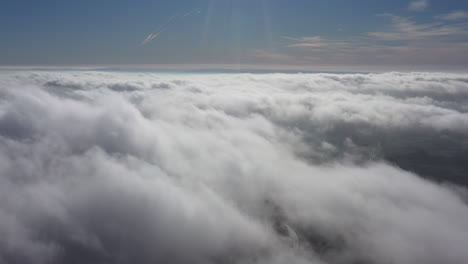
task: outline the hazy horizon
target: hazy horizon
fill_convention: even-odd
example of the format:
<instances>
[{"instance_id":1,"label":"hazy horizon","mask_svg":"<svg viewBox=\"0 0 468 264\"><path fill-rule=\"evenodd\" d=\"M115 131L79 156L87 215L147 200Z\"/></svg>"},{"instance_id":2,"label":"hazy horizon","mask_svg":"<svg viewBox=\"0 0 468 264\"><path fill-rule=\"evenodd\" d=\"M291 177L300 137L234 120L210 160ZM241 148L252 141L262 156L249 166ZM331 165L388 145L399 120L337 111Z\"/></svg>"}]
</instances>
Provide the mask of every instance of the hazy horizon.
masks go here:
<instances>
[{"instance_id":1,"label":"hazy horizon","mask_svg":"<svg viewBox=\"0 0 468 264\"><path fill-rule=\"evenodd\" d=\"M202 65L180 64L153 65L148 65L0 65L0 70L6 71L11 70L39 70L44 71L51 70L58 71L62 70L91 71L101 71L156 72L198 72L202 73L206 72L221 73L374 73L397 72L407 73L408 72L431 72L464 73L468 72L468 68L450 67L441 67L438 65L428 65L419 67L409 66L388 66L382 67L362 66L343 66L339 67L333 66L315 66L279 65L246 65L226 64L222 65L216 64L206 64Z\"/></svg>"}]
</instances>

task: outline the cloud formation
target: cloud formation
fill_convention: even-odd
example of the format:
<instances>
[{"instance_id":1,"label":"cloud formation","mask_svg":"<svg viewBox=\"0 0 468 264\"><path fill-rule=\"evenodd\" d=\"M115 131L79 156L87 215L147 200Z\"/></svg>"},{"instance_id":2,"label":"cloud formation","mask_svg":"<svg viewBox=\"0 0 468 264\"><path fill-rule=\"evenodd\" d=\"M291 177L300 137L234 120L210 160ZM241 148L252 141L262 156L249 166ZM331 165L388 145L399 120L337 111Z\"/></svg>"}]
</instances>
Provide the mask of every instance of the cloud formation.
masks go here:
<instances>
[{"instance_id":1,"label":"cloud formation","mask_svg":"<svg viewBox=\"0 0 468 264\"><path fill-rule=\"evenodd\" d=\"M462 14L443 15L433 22L423 23L418 23L408 18L390 14L379 14L378 16L389 20L390 23L386 29L379 31L368 32L364 34L343 39L329 39L318 36L294 37L282 37L287 49L274 54L257 53L257 57L269 58L273 61L283 64L293 63L307 65L313 64L326 65L340 65L345 64L349 66L356 65L392 65L397 66L412 65L420 68L424 65L436 65L440 68L449 65L458 65L462 67L467 67L468 55L468 46L466 42L468 35L467 23L443 21L450 19L461 18Z\"/></svg>"},{"instance_id":2,"label":"cloud formation","mask_svg":"<svg viewBox=\"0 0 468 264\"><path fill-rule=\"evenodd\" d=\"M468 209L464 161L468 147L468 75L435 73L337 74L172 74L85 72L4 72L0 77L0 263L435 263L466 263L468 258L465 246L468 242Z\"/></svg>"},{"instance_id":3,"label":"cloud formation","mask_svg":"<svg viewBox=\"0 0 468 264\"><path fill-rule=\"evenodd\" d=\"M444 20L468 20L468 12L460 10L456 11L454 11L450 13L437 16L436 18Z\"/></svg>"},{"instance_id":4,"label":"cloud formation","mask_svg":"<svg viewBox=\"0 0 468 264\"><path fill-rule=\"evenodd\" d=\"M409 3L408 9L411 11L420 12L425 10L429 5L429 1L427 0L415 0Z\"/></svg>"}]
</instances>

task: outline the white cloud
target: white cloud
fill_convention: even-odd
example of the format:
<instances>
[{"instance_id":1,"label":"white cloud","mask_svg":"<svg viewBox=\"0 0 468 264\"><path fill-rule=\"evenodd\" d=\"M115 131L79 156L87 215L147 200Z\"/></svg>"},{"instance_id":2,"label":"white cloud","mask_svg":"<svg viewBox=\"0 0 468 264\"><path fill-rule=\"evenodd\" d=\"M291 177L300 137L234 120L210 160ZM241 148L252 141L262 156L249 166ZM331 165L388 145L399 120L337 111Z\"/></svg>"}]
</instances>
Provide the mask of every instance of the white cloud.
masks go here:
<instances>
[{"instance_id":1,"label":"white cloud","mask_svg":"<svg viewBox=\"0 0 468 264\"><path fill-rule=\"evenodd\" d=\"M454 11L450 13L437 16L436 17L437 19L446 20L468 20L468 12L459 10L458 11Z\"/></svg>"},{"instance_id":2,"label":"white cloud","mask_svg":"<svg viewBox=\"0 0 468 264\"><path fill-rule=\"evenodd\" d=\"M429 5L429 1L427 0L415 0L411 2L410 3L408 9L412 11L414 11L418 12L426 10Z\"/></svg>"},{"instance_id":3,"label":"white cloud","mask_svg":"<svg viewBox=\"0 0 468 264\"><path fill-rule=\"evenodd\" d=\"M404 40L408 41L421 40L435 42L449 41L453 38L467 37L468 32L464 26L466 25L432 23L420 24L406 18L389 14L384 14L380 16L391 18L392 26L391 30L380 32L370 32L369 35L383 41L393 41Z\"/></svg>"},{"instance_id":4,"label":"white cloud","mask_svg":"<svg viewBox=\"0 0 468 264\"><path fill-rule=\"evenodd\" d=\"M382 14L378 16L390 19L390 24L385 30L372 32L344 39L328 39L317 36L311 37L283 38L287 48L284 52L265 56L272 60L276 59L284 64L293 62L305 65L315 64L324 65L330 64L335 65L395 65L401 67L405 65L411 65L419 67L423 65L437 65L441 68L451 65L457 65L462 68L467 67L468 57L468 46L465 40L468 38L468 32L467 25L462 23L448 23L439 21L430 23L418 23L410 19L390 14ZM287 59L282 58L281 55L288 55Z\"/></svg>"},{"instance_id":5,"label":"white cloud","mask_svg":"<svg viewBox=\"0 0 468 264\"><path fill-rule=\"evenodd\" d=\"M68 263L72 262L167 263L356 263L466 263L468 258L465 246L468 242L468 210L463 187L437 184L391 165L385 155L406 155L415 150L422 157L430 152L436 159L423 164L430 167L448 155L463 160L468 132L468 75L435 73L337 74L185 74L116 73L96 72L4 72L0 73L0 232L3 241L0 245L0 263ZM449 179L443 171L438 180ZM450 171L457 170L456 164L449 164Z\"/></svg>"}]
</instances>

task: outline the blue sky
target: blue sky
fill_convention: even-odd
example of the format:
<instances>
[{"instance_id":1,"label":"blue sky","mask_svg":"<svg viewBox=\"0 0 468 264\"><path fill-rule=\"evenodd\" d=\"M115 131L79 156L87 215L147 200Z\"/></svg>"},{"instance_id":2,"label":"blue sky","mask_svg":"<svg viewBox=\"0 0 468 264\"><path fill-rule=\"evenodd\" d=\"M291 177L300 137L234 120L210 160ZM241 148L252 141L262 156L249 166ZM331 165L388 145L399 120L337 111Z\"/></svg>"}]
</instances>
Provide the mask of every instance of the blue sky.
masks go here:
<instances>
[{"instance_id":1,"label":"blue sky","mask_svg":"<svg viewBox=\"0 0 468 264\"><path fill-rule=\"evenodd\" d=\"M260 65L293 66L315 69L387 67L409 67L422 68L428 66L465 69L468 64L468 1L456 0L395 0L391 1L375 0L203 0L137 0L133 1L113 0L92 1L88 0L3 0L0 12L0 31L4 34L0 43L0 65L163 65L167 64L186 65ZM141 44L148 36L151 40Z\"/></svg>"}]
</instances>

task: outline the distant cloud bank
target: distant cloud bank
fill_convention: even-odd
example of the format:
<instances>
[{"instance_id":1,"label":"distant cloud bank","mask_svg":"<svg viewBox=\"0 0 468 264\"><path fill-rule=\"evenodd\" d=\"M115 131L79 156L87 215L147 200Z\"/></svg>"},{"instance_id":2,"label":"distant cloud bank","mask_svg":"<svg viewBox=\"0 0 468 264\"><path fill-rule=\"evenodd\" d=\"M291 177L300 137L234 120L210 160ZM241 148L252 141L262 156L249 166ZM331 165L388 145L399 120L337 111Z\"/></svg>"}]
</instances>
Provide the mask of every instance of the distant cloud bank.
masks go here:
<instances>
[{"instance_id":1,"label":"distant cloud bank","mask_svg":"<svg viewBox=\"0 0 468 264\"><path fill-rule=\"evenodd\" d=\"M331 263L468 263L468 189L467 168L468 138L468 75L441 73L327 74L170 74L73 71L61 72L1 71L0 77L0 263ZM322 39L297 39L318 42Z\"/></svg>"}]
</instances>

